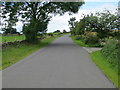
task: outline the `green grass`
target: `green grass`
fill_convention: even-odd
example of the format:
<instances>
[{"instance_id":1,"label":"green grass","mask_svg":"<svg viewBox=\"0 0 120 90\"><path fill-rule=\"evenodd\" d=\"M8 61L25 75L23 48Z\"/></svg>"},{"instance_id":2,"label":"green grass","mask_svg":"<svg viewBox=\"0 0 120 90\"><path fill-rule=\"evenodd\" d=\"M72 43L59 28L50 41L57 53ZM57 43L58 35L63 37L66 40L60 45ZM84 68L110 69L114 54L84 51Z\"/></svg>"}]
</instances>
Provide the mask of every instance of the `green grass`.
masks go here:
<instances>
[{"instance_id":1,"label":"green grass","mask_svg":"<svg viewBox=\"0 0 120 90\"><path fill-rule=\"evenodd\" d=\"M103 55L99 52L101 51L97 51L90 54L90 55L93 61L102 71L108 78L108 79L112 81L117 88L118 86L118 71L115 67L114 69L113 66L109 63L108 63L106 59L108 59L106 57L102 56Z\"/></svg>"},{"instance_id":2,"label":"green grass","mask_svg":"<svg viewBox=\"0 0 120 90\"><path fill-rule=\"evenodd\" d=\"M17 40L24 40L25 38L25 36L23 35L19 36L15 35L17 36L0 36L1 40L0 38L0 42L13 42Z\"/></svg>"},{"instance_id":3,"label":"green grass","mask_svg":"<svg viewBox=\"0 0 120 90\"><path fill-rule=\"evenodd\" d=\"M76 40L74 36L71 36L72 40L78 45L84 47L102 47L98 44L86 44L82 41L80 40Z\"/></svg>"},{"instance_id":4,"label":"green grass","mask_svg":"<svg viewBox=\"0 0 120 90\"><path fill-rule=\"evenodd\" d=\"M90 46L86 44L79 40L76 40L72 35L71 37L72 39L77 45L85 47L89 47Z\"/></svg>"},{"instance_id":5,"label":"green grass","mask_svg":"<svg viewBox=\"0 0 120 90\"><path fill-rule=\"evenodd\" d=\"M48 37L40 41L40 43L36 44L21 44L14 46L8 46L8 47L3 49L2 52L2 64L0 68L3 69L4 69L12 65L13 64L14 64L20 60L24 58L37 50L47 45L54 40L59 37L63 35L58 35L60 36L52 37Z\"/></svg>"}]
</instances>

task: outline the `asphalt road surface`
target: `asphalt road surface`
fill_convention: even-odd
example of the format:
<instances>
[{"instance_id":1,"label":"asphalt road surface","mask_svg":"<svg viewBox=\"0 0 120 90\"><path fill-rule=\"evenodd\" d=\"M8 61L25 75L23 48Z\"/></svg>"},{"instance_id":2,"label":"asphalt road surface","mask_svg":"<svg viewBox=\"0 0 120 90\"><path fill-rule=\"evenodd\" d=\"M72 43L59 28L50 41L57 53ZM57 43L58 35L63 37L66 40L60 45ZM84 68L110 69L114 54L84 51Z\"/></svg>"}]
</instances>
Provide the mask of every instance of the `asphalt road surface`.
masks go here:
<instances>
[{"instance_id":1,"label":"asphalt road surface","mask_svg":"<svg viewBox=\"0 0 120 90\"><path fill-rule=\"evenodd\" d=\"M70 38L68 34L57 39L49 45L46 47L41 49L22 60L17 63L6 69L2 71L3 79L2 83L3 88L115 88L115 87L98 68L92 61L90 58L89 54L81 47L77 46Z\"/></svg>"}]
</instances>

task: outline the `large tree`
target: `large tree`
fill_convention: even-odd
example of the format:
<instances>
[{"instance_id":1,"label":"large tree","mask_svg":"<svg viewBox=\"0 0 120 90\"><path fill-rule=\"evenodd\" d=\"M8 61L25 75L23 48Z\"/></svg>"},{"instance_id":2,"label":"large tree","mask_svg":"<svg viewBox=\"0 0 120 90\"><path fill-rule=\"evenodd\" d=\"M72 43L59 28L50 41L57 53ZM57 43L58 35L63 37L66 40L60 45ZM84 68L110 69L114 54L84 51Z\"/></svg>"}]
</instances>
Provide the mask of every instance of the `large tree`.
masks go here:
<instances>
[{"instance_id":1,"label":"large tree","mask_svg":"<svg viewBox=\"0 0 120 90\"><path fill-rule=\"evenodd\" d=\"M25 22L27 24L25 25L24 26L23 31L26 37L26 40L29 42L37 41L37 33L40 32L41 32L47 29L47 25L51 18L52 18L53 14L55 15L58 14L62 15L67 12L70 14L75 13L79 10L79 7L83 4L84 4L83 0L82 2L52 2L46 1L43 1L39 2L3 2L2 5L2 14L4 18L7 13L9 17L14 18L11 20L13 20L21 16L21 20Z\"/></svg>"}]
</instances>

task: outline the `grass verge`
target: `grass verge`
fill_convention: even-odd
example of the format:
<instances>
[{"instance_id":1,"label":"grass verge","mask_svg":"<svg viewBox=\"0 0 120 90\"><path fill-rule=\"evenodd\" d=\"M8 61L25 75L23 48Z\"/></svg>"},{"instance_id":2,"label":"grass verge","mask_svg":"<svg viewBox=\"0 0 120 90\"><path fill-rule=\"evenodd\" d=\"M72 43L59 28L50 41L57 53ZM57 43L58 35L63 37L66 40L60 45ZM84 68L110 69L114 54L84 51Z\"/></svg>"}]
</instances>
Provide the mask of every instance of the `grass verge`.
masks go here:
<instances>
[{"instance_id":1,"label":"grass verge","mask_svg":"<svg viewBox=\"0 0 120 90\"><path fill-rule=\"evenodd\" d=\"M102 71L108 78L108 79L112 81L117 88L118 86L118 71L115 67L114 69L113 66L106 61L106 57L102 56L103 55L99 52L101 51L96 51L90 54L90 55L92 59L92 60Z\"/></svg>"},{"instance_id":2,"label":"grass verge","mask_svg":"<svg viewBox=\"0 0 120 90\"><path fill-rule=\"evenodd\" d=\"M79 40L76 40L72 35L71 38L77 45L85 47L89 47L90 46L86 44Z\"/></svg>"},{"instance_id":3,"label":"grass verge","mask_svg":"<svg viewBox=\"0 0 120 90\"><path fill-rule=\"evenodd\" d=\"M76 40L74 36L71 36L72 39L77 45L85 47L102 47L98 44L86 44L82 41L80 40Z\"/></svg>"},{"instance_id":4,"label":"grass verge","mask_svg":"<svg viewBox=\"0 0 120 90\"><path fill-rule=\"evenodd\" d=\"M23 43L25 44L21 44L14 46L9 46L3 49L2 52L2 63L0 67L1 70L6 68L12 65L13 64L14 64L20 60L24 58L34 52L41 48L42 48L50 43L57 38L63 35L58 35L60 36L52 37L48 37L40 41L40 43L36 44L29 44L25 43L27 44Z\"/></svg>"},{"instance_id":5,"label":"grass verge","mask_svg":"<svg viewBox=\"0 0 120 90\"><path fill-rule=\"evenodd\" d=\"M23 35L19 35L21 36L15 35L17 36L0 36L1 40L0 38L0 42L3 42L1 43L6 42L13 42L19 40L25 40L25 36Z\"/></svg>"}]
</instances>

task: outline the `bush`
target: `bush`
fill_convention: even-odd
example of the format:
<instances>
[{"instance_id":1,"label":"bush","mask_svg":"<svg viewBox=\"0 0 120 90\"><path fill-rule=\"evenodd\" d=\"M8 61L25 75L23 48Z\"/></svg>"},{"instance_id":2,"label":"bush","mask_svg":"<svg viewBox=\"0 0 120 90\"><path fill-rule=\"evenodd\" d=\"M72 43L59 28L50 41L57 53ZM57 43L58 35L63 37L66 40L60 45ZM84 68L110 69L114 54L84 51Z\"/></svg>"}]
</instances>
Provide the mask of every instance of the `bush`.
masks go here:
<instances>
[{"instance_id":1,"label":"bush","mask_svg":"<svg viewBox=\"0 0 120 90\"><path fill-rule=\"evenodd\" d=\"M48 36L54 36L53 33L48 33Z\"/></svg>"},{"instance_id":2,"label":"bush","mask_svg":"<svg viewBox=\"0 0 120 90\"><path fill-rule=\"evenodd\" d=\"M99 43L99 39L96 32L85 32L85 37L84 42L87 44L98 44Z\"/></svg>"},{"instance_id":3,"label":"bush","mask_svg":"<svg viewBox=\"0 0 120 90\"><path fill-rule=\"evenodd\" d=\"M91 47L102 47L102 46L99 41L99 38L95 35L78 35L74 36L75 41L76 40L79 40L83 42L85 44L86 44Z\"/></svg>"},{"instance_id":4,"label":"bush","mask_svg":"<svg viewBox=\"0 0 120 90\"><path fill-rule=\"evenodd\" d=\"M116 39L110 39L112 40L108 40L106 44L101 51L102 54L106 57L107 57L107 61L111 64L116 66L118 63L118 49L119 45L118 44L118 40Z\"/></svg>"},{"instance_id":5,"label":"bush","mask_svg":"<svg viewBox=\"0 0 120 90\"><path fill-rule=\"evenodd\" d=\"M84 39L87 38L83 35L75 35L75 40L80 40L84 42Z\"/></svg>"},{"instance_id":6,"label":"bush","mask_svg":"<svg viewBox=\"0 0 120 90\"><path fill-rule=\"evenodd\" d=\"M37 36L39 37L43 37L45 35L38 33Z\"/></svg>"},{"instance_id":7,"label":"bush","mask_svg":"<svg viewBox=\"0 0 120 90\"><path fill-rule=\"evenodd\" d=\"M76 35L75 38L75 40L80 40L81 39L81 35Z\"/></svg>"},{"instance_id":8,"label":"bush","mask_svg":"<svg viewBox=\"0 0 120 90\"><path fill-rule=\"evenodd\" d=\"M99 38L97 36L93 37L91 37L87 36L84 42L87 44L95 44L99 43Z\"/></svg>"}]
</instances>

